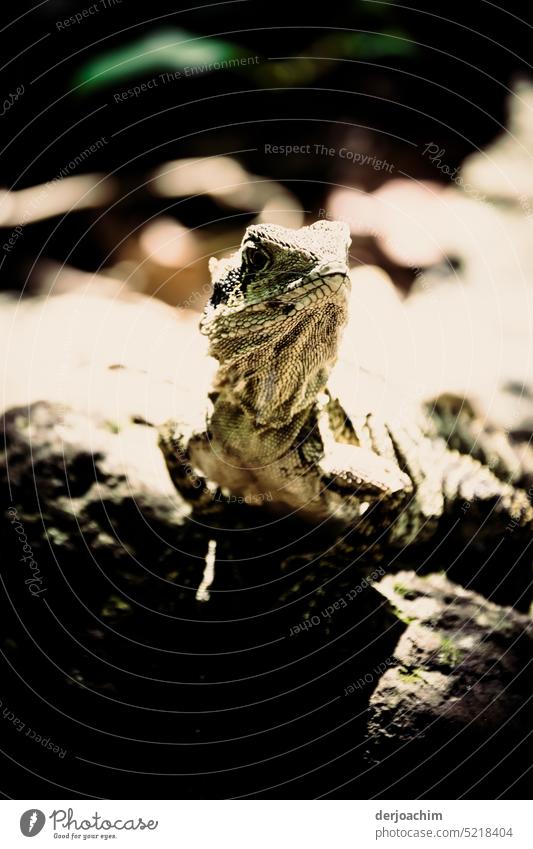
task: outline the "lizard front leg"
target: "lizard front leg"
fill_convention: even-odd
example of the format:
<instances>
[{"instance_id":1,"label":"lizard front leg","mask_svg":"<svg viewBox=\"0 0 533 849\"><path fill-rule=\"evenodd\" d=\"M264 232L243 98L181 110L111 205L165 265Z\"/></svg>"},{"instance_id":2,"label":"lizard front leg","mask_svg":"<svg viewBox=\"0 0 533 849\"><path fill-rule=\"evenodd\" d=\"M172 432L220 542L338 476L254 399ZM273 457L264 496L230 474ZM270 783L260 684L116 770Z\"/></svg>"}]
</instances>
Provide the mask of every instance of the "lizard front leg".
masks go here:
<instances>
[{"instance_id":1,"label":"lizard front leg","mask_svg":"<svg viewBox=\"0 0 533 849\"><path fill-rule=\"evenodd\" d=\"M365 536L372 536L389 532L400 519L413 495L412 480L401 469L384 443L380 454L369 445L357 445L337 441L330 426L330 411L327 404L318 413L318 425L322 449L322 456L318 464L322 498L330 503L335 515L339 513L339 518L347 515L358 532Z\"/></svg>"},{"instance_id":2,"label":"lizard front leg","mask_svg":"<svg viewBox=\"0 0 533 849\"><path fill-rule=\"evenodd\" d=\"M381 499L382 506L367 517L367 523L375 532L386 533L389 544L400 547L424 541L434 535L443 512L442 478L434 464L435 444L425 437L417 422L386 421L374 413L362 413L352 407L349 414L337 398L328 397L319 415L320 431L328 453L333 457L343 453L348 464L348 450L351 455L351 462L360 473L366 474L376 487L375 497Z\"/></svg>"},{"instance_id":3,"label":"lizard front leg","mask_svg":"<svg viewBox=\"0 0 533 849\"><path fill-rule=\"evenodd\" d=\"M389 499L396 507L405 502L406 498L412 491L411 479L404 474L396 463L387 460L375 453L364 448L345 444L329 444L319 465L320 472L326 484L343 493L354 492L361 501L373 501L384 498Z\"/></svg>"},{"instance_id":4,"label":"lizard front leg","mask_svg":"<svg viewBox=\"0 0 533 849\"><path fill-rule=\"evenodd\" d=\"M170 477L177 491L196 509L202 511L212 508L218 501L216 488L211 487L207 480L192 464L189 449L189 440L197 435L186 424L172 420L168 420L158 427L158 444L163 454Z\"/></svg>"},{"instance_id":5,"label":"lizard front leg","mask_svg":"<svg viewBox=\"0 0 533 849\"><path fill-rule=\"evenodd\" d=\"M395 526L401 522L413 493L412 483L397 465L364 448L345 444L336 444L328 448L319 465L321 497L330 504L334 516L348 518L354 530L363 537L380 538L384 542L393 540Z\"/></svg>"}]
</instances>

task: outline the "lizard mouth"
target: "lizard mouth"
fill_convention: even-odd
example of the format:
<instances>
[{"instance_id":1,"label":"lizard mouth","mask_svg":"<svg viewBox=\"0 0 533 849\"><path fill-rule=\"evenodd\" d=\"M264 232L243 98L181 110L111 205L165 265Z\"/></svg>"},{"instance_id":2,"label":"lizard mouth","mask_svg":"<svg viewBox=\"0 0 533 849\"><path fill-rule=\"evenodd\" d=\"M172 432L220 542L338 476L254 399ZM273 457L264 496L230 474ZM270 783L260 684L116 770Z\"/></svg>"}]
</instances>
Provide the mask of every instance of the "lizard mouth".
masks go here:
<instances>
[{"instance_id":1,"label":"lizard mouth","mask_svg":"<svg viewBox=\"0 0 533 849\"><path fill-rule=\"evenodd\" d=\"M263 310L271 306L274 310L277 305L291 307L291 311L298 312L311 307L324 299L335 299L337 295L345 296L349 289L351 283L346 265L341 263L335 264L329 263L303 276L300 276L289 283L284 292L274 298L269 298L254 304L249 305L251 309Z\"/></svg>"},{"instance_id":2,"label":"lizard mouth","mask_svg":"<svg viewBox=\"0 0 533 849\"><path fill-rule=\"evenodd\" d=\"M274 295L258 295L255 299L249 297L240 301L235 300L219 306L211 311L209 316L205 316L202 324L205 328L217 321L248 313L265 312L271 309L273 318L277 305L291 305L298 311L309 307L322 298L333 297L343 290L348 290L351 283L346 262L328 262L310 271L297 272L293 271L283 274L283 284L279 288L279 292Z\"/></svg>"},{"instance_id":3,"label":"lizard mouth","mask_svg":"<svg viewBox=\"0 0 533 849\"><path fill-rule=\"evenodd\" d=\"M348 275L348 269L345 263L336 263L328 262L306 274L297 276L294 280L289 282L284 293L279 297L284 298L301 292L310 291L314 288L320 289L323 286L327 286L332 293L340 290L343 285L350 286L350 279Z\"/></svg>"},{"instance_id":4,"label":"lizard mouth","mask_svg":"<svg viewBox=\"0 0 533 849\"><path fill-rule=\"evenodd\" d=\"M260 320L263 327L278 323L279 317L311 308L326 299L337 300L345 300L351 284L346 263L341 261L329 261L311 271L299 272L289 272L283 275L283 283L278 294L262 296L218 306L203 318L201 325L201 332L207 335L216 323L220 322L222 326L227 323L231 325L233 333L248 332L255 319Z\"/></svg>"}]
</instances>

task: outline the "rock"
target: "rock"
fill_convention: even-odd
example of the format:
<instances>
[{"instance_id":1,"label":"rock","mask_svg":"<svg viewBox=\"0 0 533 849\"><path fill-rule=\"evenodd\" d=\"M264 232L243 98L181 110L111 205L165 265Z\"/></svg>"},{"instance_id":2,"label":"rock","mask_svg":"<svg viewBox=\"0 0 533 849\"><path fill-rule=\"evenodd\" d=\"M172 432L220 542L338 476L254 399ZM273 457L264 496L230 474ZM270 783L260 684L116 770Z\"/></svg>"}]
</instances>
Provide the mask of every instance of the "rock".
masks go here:
<instances>
[{"instance_id":1,"label":"rock","mask_svg":"<svg viewBox=\"0 0 533 849\"><path fill-rule=\"evenodd\" d=\"M4 416L5 454L1 467L5 481L9 483L13 501L27 514L27 498L33 494L37 500L41 517L64 515L64 522L72 522L72 527L64 527L65 532L83 531L83 526L74 524L73 516L78 522L90 509L91 504L119 503L136 505L144 513L147 520L171 529L182 525L190 510L171 484L162 455L158 447L156 429L135 423L118 430L110 422L94 420L66 407L45 402L38 402L30 406L11 409Z\"/></svg>"},{"instance_id":2,"label":"rock","mask_svg":"<svg viewBox=\"0 0 533 849\"><path fill-rule=\"evenodd\" d=\"M156 441L155 425L202 390L207 371L195 328L186 316L141 298L118 300L64 296L21 303L13 335L14 304L8 303L0 318L8 367L0 475L4 497L2 582L5 589L0 641L11 677L5 679L10 712L69 751L64 760L46 761L19 736L7 733L4 747L14 760L33 769L18 776L25 795L44 798L54 781L74 794L116 795L116 766L121 772L121 795L132 798L158 797L297 796L381 794L402 795L395 781L403 778L408 797L418 787L429 789L479 744L493 767L505 745L511 754L491 786L508 786L520 773L514 742L529 731L520 706L529 694L523 672L530 658L525 619L435 575L420 579L413 571L385 577L386 564L372 564L346 541L334 542L328 532L237 504L196 517L173 488ZM206 553L216 549L214 576L201 602L197 592L206 579ZM27 361L30 373L22 380L16 366ZM461 766L462 784L470 773ZM433 772L423 769L426 755Z\"/></svg>"},{"instance_id":3,"label":"rock","mask_svg":"<svg viewBox=\"0 0 533 849\"><path fill-rule=\"evenodd\" d=\"M156 300L131 293L106 297L93 293L92 288L89 293L29 298L22 301L6 296L0 297L0 358L6 363L2 399L3 411L42 400L71 408L93 420L107 421L112 427L122 429L136 420L153 424L187 412L181 405L192 405L205 396L215 362L207 356L206 341L198 331L198 314L188 310L176 310Z\"/></svg>"},{"instance_id":4,"label":"rock","mask_svg":"<svg viewBox=\"0 0 533 849\"><path fill-rule=\"evenodd\" d=\"M172 796L261 794L264 788L287 782L308 797L327 789L340 773L320 767L346 750L345 722L361 741L369 689L350 687L369 668L380 670L403 626L371 584L385 573L357 560L351 549L294 522L276 524L250 507L236 506L199 521L174 491L157 445L155 428L134 422L121 428L99 417L43 401L5 413L5 449L0 459L0 479L11 497L3 520L4 554L3 578L10 603L4 606L0 631L1 648L22 677L10 685L9 709L29 724L37 724L35 701L28 701L22 679L44 700L37 717L46 734L83 760L34 764L63 785L75 771L80 786L93 787L112 797L114 770L94 776L91 765L94 760L131 771L122 785L130 797L146 796L145 772L162 774L149 784L158 797L168 791L167 774L184 773L174 779ZM206 602L198 600L208 547L216 541L215 571ZM363 770L361 746L349 764L348 769ZM29 545L29 563L23 561L23 544ZM12 754L26 763L16 744ZM33 578L38 597L25 582Z\"/></svg>"},{"instance_id":5,"label":"rock","mask_svg":"<svg viewBox=\"0 0 533 849\"><path fill-rule=\"evenodd\" d=\"M465 794L483 798L488 786L492 798L496 785L503 794L520 775L521 744L532 731L531 715L526 705L533 695L533 678L530 667L533 654L533 622L510 608L500 607L436 574L421 577L412 572L407 571L385 576L378 586L381 592L396 608L407 627L393 652L394 665L385 671L371 697L368 727L369 757L372 763L388 774L388 793L395 798L420 793L437 799Z\"/></svg>"}]
</instances>

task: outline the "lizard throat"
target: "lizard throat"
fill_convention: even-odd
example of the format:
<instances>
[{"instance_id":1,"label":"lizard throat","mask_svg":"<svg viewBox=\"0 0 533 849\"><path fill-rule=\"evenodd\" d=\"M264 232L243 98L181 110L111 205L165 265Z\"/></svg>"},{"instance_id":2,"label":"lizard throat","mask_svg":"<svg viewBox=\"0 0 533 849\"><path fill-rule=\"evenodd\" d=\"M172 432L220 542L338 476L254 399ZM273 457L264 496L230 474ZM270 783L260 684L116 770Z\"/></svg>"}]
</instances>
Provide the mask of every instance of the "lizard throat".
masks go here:
<instances>
[{"instance_id":1,"label":"lizard throat","mask_svg":"<svg viewBox=\"0 0 533 849\"><path fill-rule=\"evenodd\" d=\"M250 330L249 336L238 339L239 345L222 345L218 352L219 366L214 387L215 392L224 396L225 400L243 408L256 424L282 427L289 420L311 406L325 387L331 369L336 361L341 334L346 318L346 307L343 301L326 301L295 315L282 317L275 328L270 326L267 332L261 332L261 326Z\"/></svg>"}]
</instances>

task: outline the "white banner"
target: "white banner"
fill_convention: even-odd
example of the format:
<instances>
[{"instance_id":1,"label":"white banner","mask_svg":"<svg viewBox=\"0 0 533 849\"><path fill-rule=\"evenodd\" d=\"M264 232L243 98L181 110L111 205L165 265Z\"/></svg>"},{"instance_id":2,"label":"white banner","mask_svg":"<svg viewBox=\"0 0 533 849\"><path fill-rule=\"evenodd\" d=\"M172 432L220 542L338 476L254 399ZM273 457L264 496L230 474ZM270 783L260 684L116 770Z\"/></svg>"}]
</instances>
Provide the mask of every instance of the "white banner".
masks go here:
<instances>
[{"instance_id":1,"label":"white banner","mask_svg":"<svg viewBox=\"0 0 533 849\"><path fill-rule=\"evenodd\" d=\"M125 847L186 847L192 849L328 849L364 849L371 845L387 847L512 847L516 849L532 849L533 831L529 802L515 801L324 801L251 800L247 801L122 800L118 801L10 801L0 803L1 847L27 846L30 839L35 838L35 847L61 845L67 840L82 845L107 845Z\"/></svg>"}]
</instances>

